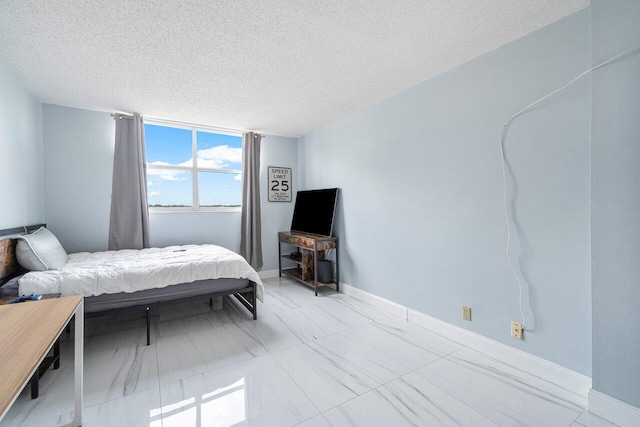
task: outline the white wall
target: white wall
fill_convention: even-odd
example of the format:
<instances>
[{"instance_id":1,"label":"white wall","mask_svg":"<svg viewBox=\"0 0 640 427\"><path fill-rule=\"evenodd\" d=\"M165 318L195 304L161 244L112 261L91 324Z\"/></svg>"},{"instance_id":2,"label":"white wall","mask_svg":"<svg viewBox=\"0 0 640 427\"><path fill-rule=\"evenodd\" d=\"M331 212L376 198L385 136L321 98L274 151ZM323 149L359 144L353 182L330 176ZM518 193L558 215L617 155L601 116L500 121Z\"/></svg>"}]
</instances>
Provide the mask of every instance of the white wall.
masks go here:
<instances>
[{"instance_id":1,"label":"white wall","mask_svg":"<svg viewBox=\"0 0 640 427\"><path fill-rule=\"evenodd\" d=\"M1 197L0 220L0 229L11 228L45 222L45 218L42 125L42 103L30 94L5 66L0 62L0 193Z\"/></svg>"},{"instance_id":2,"label":"white wall","mask_svg":"<svg viewBox=\"0 0 640 427\"><path fill-rule=\"evenodd\" d=\"M517 237L513 243L513 259L525 279L524 308L527 320L524 342L509 336L510 320L520 320L517 284L509 270L505 255L506 231L502 197L502 179L498 133L503 122L516 111L590 67L589 13L588 9L539 30L417 86L305 136L300 144L301 189L342 187L336 218L336 231L341 240L341 272L346 283L586 374L591 374L590 202L590 93L587 79L515 120L507 132L506 149L513 180L511 205ZM462 305L473 307L473 322L462 320Z\"/></svg>"},{"instance_id":3,"label":"white wall","mask_svg":"<svg viewBox=\"0 0 640 427\"><path fill-rule=\"evenodd\" d=\"M47 222L68 252L107 250L107 246L112 178L115 124L109 113L44 104L44 118ZM197 212L193 213L155 213L150 215L151 242L153 246L214 243L238 252L240 244L240 213ZM277 268L277 232L289 228L294 203L267 203L267 166L284 166L293 168L294 178L297 171L297 139L267 135L262 144L261 155L261 178L263 249L265 270ZM294 193L298 184L294 181Z\"/></svg>"}]
</instances>

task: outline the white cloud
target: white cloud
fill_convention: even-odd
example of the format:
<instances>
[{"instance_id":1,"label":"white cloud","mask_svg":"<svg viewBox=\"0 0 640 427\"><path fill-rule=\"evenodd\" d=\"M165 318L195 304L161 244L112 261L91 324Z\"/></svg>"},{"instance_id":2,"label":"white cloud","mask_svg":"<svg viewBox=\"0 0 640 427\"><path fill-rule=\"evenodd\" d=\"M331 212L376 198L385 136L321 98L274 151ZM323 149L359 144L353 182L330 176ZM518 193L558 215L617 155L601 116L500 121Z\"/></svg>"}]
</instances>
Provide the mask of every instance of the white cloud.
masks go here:
<instances>
[{"instance_id":1,"label":"white cloud","mask_svg":"<svg viewBox=\"0 0 640 427\"><path fill-rule=\"evenodd\" d=\"M242 148L234 148L227 145L222 145L200 150L198 150L198 167L221 169L231 169L231 163L241 163L242 157Z\"/></svg>"},{"instance_id":2,"label":"white cloud","mask_svg":"<svg viewBox=\"0 0 640 427\"><path fill-rule=\"evenodd\" d=\"M153 191L149 193L150 198L151 197L160 196L162 193L159 191Z\"/></svg>"},{"instance_id":3,"label":"white cloud","mask_svg":"<svg viewBox=\"0 0 640 427\"><path fill-rule=\"evenodd\" d=\"M153 182L151 181L147 181L147 185L149 186L153 185Z\"/></svg>"},{"instance_id":4,"label":"white cloud","mask_svg":"<svg viewBox=\"0 0 640 427\"><path fill-rule=\"evenodd\" d=\"M241 163L242 159L242 148L236 148L225 145L221 145L197 151L199 168L224 169L230 169L239 167L231 163ZM159 179L169 181L183 181L187 179L188 171L165 169L154 169L153 166L176 166L191 167L193 164L193 158L177 164L175 164L159 161L147 163L148 167L147 172L149 176L153 176ZM241 176L238 174L234 176L234 180L241 181ZM148 181L148 185L152 185L153 181Z\"/></svg>"},{"instance_id":5,"label":"white cloud","mask_svg":"<svg viewBox=\"0 0 640 427\"><path fill-rule=\"evenodd\" d=\"M148 167L147 173L149 176L153 176L163 180L170 181L183 181L187 179L188 171L175 170L161 169L153 169L152 167L155 165L169 165L164 162L152 162L148 163L149 169Z\"/></svg>"}]
</instances>

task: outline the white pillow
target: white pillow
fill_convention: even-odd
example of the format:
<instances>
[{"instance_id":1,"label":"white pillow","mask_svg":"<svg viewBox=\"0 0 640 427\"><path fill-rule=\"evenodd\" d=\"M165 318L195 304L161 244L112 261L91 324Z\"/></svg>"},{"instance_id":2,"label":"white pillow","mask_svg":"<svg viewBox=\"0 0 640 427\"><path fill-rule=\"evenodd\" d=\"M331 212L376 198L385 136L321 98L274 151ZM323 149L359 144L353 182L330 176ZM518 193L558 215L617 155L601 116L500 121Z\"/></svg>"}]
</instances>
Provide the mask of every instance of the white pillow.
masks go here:
<instances>
[{"instance_id":1,"label":"white pillow","mask_svg":"<svg viewBox=\"0 0 640 427\"><path fill-rule=\"evenodd\" d=\"M56 237L47 229L42 227L35 232L17 237L16 256L18 263L24 268L30 271L36 271L55 270L64 266L68 259L68 255Z\"/></svg>"}]
</instances>

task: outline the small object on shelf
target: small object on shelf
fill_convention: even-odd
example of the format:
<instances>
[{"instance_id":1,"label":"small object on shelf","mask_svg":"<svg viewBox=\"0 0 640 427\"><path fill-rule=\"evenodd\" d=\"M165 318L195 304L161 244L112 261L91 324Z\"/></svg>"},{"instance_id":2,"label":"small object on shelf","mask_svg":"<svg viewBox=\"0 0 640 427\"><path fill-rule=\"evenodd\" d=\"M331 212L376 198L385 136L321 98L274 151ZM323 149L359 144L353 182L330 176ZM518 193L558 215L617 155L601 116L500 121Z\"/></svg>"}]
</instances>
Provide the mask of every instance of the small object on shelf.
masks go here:
<instances>
[{"instance_id":1,"label":"small object on shelf","mask_svg":"<svg viewBox=\"0 0 640 427\"><path fill-rule=\"evenodd\" d=\"M333 281L333 263L329 260L319 260L318 263L318 282L329 283Z\"/></svg>"},{"instance_id":2,"label":"small object on shelf","mask_svg":"<svg viewBox=\"0 0 640 427\"><path fill-rule=\"evenodd\" d=\"M293 259L300 259L302 257L302 253L298 251L294 252L291 252L290 256L292 260Z\"/></svg>"},{"instance_id":3,"label":"small object on shelf","mask_svg":"<svg viewBox=\"0 0 640 427\"><path fill-rule=\"evenodd\" d=\"M36 301L41 300L43 296L41 295L37 295L34 294L30 295L24 295L17 297L13 299L8 303L12 304L15 303L19 303L27 301Z\"/></svg>"}]
</instances>

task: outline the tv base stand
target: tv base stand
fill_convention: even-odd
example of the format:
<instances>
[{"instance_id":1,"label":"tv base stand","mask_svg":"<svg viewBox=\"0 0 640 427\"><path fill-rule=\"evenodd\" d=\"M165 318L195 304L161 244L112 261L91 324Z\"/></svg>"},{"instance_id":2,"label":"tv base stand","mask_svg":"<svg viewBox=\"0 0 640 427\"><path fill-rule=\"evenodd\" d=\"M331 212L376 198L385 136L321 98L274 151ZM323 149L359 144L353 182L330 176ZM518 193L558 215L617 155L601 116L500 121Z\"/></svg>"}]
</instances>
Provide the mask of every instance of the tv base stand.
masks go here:
<instances>
[{"instance_id":1,"label":"tv base stand","mask_svg":"<svg viewBox=\"0 0 640 427\"><path fill-rule=\"evenodd\" d=\"M318 294L318 288L328 285L335 284L337 292L339 289L339 244L337 237L327 237L291 232L278 232L279 244L278 243L279 254L279 276L284 275L315 289L316 297ZM320 282L318 279L318 270L316 267L319 261L325 260L325 251L331 249L335 249L335 279L328 282ZM300 248L302 253L300 257L292 257L291 255L282 253L282 242ZM297 264L297 267L283 269L282 264L283 259L291 261Z\"/></svg>"}]
</instances>

